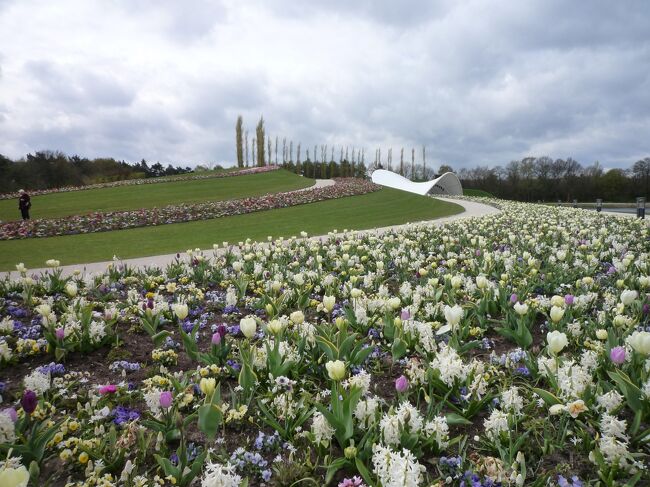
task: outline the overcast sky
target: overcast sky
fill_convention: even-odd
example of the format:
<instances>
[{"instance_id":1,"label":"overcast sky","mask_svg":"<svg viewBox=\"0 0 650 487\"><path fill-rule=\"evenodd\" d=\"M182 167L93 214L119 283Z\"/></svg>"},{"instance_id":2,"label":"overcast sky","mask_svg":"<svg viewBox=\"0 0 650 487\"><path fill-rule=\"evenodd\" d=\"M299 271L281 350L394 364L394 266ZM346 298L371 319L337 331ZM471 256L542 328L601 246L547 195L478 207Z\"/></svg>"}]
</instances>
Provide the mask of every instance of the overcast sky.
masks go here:
<instances>
[{"instance_id":1,"label":"overcast sky","mask_svg":"<svg viewBox=\"0 0 650 487\"><path fill-rule=\"evenodd\" d=\"M102 156L188 165L210 162L231 163L235 159L234 124L239 113L252 134L259 115L264 114L268 134L302 142L303 148L319 143L365 147L368 161L380 145L384 154L392 146L395 161L400 148L426 145L429 164L449 163L453 168L500 164L529 155L574 158L586 165L598 160L606 167L627 167L650 152L650 4L646 1L567 1L291 0L0 0L0 153L16 158L34 150L49 149L93 157Z\"/></svg>"}]
</instances>

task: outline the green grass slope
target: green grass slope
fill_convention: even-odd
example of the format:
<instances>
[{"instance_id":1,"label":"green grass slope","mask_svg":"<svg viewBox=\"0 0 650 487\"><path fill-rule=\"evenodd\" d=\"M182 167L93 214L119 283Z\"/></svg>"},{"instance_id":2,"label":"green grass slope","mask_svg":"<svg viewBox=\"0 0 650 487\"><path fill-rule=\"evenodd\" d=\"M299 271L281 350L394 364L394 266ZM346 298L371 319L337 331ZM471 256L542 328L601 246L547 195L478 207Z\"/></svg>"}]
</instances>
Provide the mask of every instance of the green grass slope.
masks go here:
<instances>
[{"instance_id":1,"label":"green grass slope","mask_svg":"<svg viewBox=\"0 0 650 487\"><path fill-rule=\"evenodd\" d=\"M110 260L115 254L121 258L129 258L172 253L192 248L211 248L213 243L236 242L250 238L254 240L265 240L267 236L280 237L289 237L305 230L311 235L321 235L335 229L365 229L438 218L462 212L464 208L455 204L392 189L384 188L378 192L280 209L202 221L90 234L8 241L0 241L0 270L13 270L16 263L23 262L30 268L43 267L45 260L52 258L59 259L63 265Z\"/></svg>"},{"instance_id":2,"label":"green grass slope","mask_svg":"<svg viewBox=\"0 0 650 487\"><path fill-rule=\"evenodd\" d=\"M159 207L172 204L227 200L300 189L314 184L314 180L302 177L284 170L279 170L266 173L189 181L177 181L165 183L115 187L58 193L32 197L31 218L49 218L100 211L131 210L141 208ZM0 205L0 220L5 221L20 219L17 200L1 200Z\"/></svg>"}]
</instances>

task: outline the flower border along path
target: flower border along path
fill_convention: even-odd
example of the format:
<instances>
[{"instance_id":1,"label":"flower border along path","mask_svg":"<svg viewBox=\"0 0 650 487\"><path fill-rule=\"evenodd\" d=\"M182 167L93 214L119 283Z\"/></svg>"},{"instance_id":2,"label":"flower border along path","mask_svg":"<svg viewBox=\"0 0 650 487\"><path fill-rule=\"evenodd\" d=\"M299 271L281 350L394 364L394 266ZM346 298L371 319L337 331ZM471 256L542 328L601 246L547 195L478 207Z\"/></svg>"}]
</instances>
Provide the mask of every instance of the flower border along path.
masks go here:
<instances>
[{"instance_id":1,"label":"flower border along path","mask_svg":"<svg viewBox=\"0 0 650 487\"><path fill-rule=\"evenodd\" d=\"M132 179L78 186L68 186L57 188L38 190L27 190L31 196L36 196L57 193L78 191L107 188L122 186L132 186L174 182L224 178L262 173L273 171L281 169L280 166L274 165L270 166L247 168L235 171L219 172L211 174L206 174L164 177ZM20 197L18 192L8 193L0 194L0 200L13 199Z\"/></svg>"},{"instance_id":2,"label":"flower border along path","mask_svg":"<svg viewBox=\"0 0 650 487\"><path fill-rule=\"evenodd\" d=\"M91 233L210 219L268 210L282 208L349 196L360 195L379 190L382 187L367 181L353 178L336 179L334 184L329 186L317 185L307 189L247 198L222 201L191 204L171 205L160 208L145 208L137 210L112 212L96 212L84 215L76 215L60 218L10 222L0 225L0 240L9 240Z\"/></svg>"},{"instance_id":3,"label":"flower border along path","mask_svg":"<svg viewBox=\"0 0 650 487\"><path fill-rule=\"evenodd\" d=\"M323 242L333 235L339 235L341 239L347 239L354 235L360 238L368 234L381 235L390 231L413 229L419 226L434 225L438 226L449 222L469 218L476 218L500 213L501 209L484 203L465 199L445 198L438 199L458 204L465 209L462 213L425 221L408 223L362 230L344 230L340 234L335 231L325 235L308 237L303 233L301 239L308 239L317 242ZM181 253L166 254L125 259L119 259L115 257L113 261L94 262L85 264L75 264L60 266L57 260L52 261L61 272L63 276L72 276L82 273L88 276L104 273L111 267L144 269L151 267L158 267L163 268L181 257ZM204 249L201 253L213 253L215 257L229 251L230 247L219 247L208 250ZM52 271L51 267L29 269L29 274L33 276ZM6 277L17 278L21 275L17 270L7 272L0 272L0 280ZM331 180L317 180L315 187L323 187L330 186L335 182ZM200 254L196 249L186 253L190 261ZM306 191L306 189L296 191ZM204 258L201 254L200 259Z\"/></svg>"}]
</instances>

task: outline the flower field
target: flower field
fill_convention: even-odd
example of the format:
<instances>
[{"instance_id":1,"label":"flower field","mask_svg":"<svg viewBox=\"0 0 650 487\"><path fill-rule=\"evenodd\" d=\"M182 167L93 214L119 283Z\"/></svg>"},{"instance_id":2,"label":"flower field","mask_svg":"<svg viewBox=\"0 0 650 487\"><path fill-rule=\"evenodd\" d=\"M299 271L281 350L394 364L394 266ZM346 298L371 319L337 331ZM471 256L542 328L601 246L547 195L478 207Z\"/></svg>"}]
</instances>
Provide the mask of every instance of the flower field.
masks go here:
<instances>
[{"instance_id":1,"label":"flower field","mask_svg":"<svg viewBox=\"0 0 650 487\"><path fill-rule=\"evenodd\" d=\"M140 208L136 210L122 211L100 212L56 218L44 218L25 221L18 220L0 224L0 240L8 240L91 233L186 222L211 219L293 206L377 191L380 187L362 179L352 178L340 178L331 186L295 191L275 193L252 197L219 201L211 201L189 204L175 204L157 208Z\"/></svg>"},{"instance_id":2,"label":"flower field","mask_svg":"<svg viewBox=\"0 0 650 487\"><path fill-rule=\"evenodd\" d=\"M218 246L209 255L193 250L164 269L139 270L116 264L101 276L63 278L57 260L48 261L51 271L36 277L19 264L22 278L0 282L0 395L0 449L6 459L0 473L2 487L49 481L51 485L303 486L582 486L649 485L650 393L650 231L643 221L599 215L588 211L495 201L503 211L492 216L438 225L421 224L380 234L332 234L322 241L307 238Z\"/></svg>"}]
</instances>

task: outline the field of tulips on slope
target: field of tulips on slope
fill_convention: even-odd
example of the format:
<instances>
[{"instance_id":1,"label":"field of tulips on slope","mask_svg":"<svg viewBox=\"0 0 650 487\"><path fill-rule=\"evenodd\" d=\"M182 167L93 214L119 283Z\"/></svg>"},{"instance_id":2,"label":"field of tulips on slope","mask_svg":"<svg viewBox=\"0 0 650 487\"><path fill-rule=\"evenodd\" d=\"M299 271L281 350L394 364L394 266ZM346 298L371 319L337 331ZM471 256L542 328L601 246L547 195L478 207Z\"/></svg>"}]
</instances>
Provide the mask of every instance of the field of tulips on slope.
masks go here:
<instances>
[{"instance_id":1,"label":"field of tulips on slope","mask_svg":"<svg viewBox=\"0 0 650 487\"><path fill-rule=\"evenodd\" d=\"M423 224L381 234L333 234L324 242L303 238L260 244L243 243L213 255L194 253L163 269L140 271L117 265L100 276L63 278L54 260L50 271L37 278L21 267L23 278L0 282L0 374L1 382L0 449L7 458L0 470L0 485L20 485L19 480L65 485L287 486L291 485L380 486L600 486L649 485L647 466L650 410L650 250L648 226L635 219L610 217L586 211L496 201L502 213L438 226Z\"/></svg>"}]
</instances>

